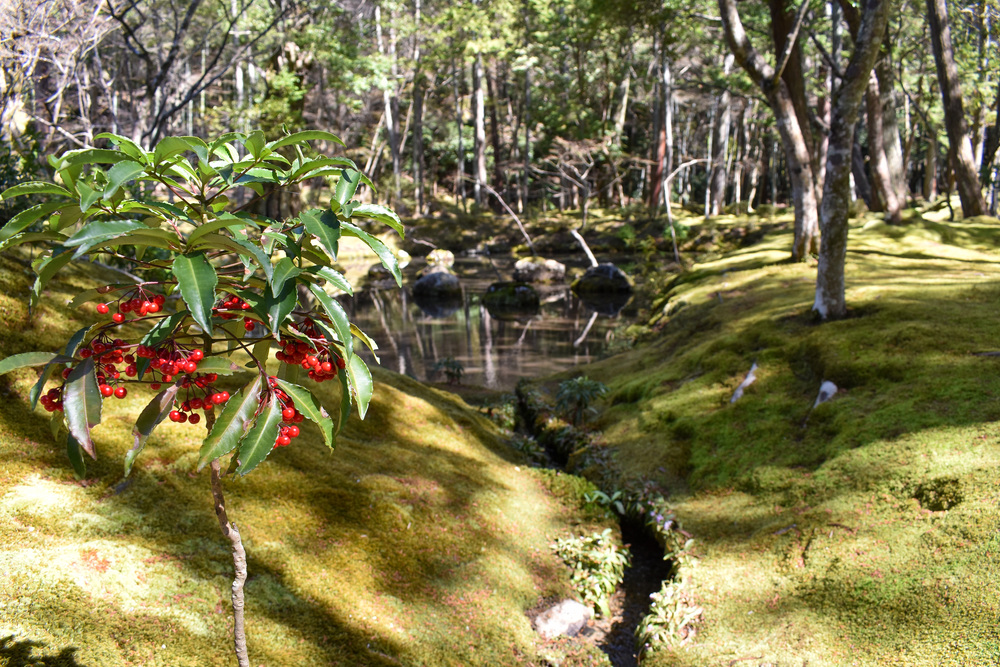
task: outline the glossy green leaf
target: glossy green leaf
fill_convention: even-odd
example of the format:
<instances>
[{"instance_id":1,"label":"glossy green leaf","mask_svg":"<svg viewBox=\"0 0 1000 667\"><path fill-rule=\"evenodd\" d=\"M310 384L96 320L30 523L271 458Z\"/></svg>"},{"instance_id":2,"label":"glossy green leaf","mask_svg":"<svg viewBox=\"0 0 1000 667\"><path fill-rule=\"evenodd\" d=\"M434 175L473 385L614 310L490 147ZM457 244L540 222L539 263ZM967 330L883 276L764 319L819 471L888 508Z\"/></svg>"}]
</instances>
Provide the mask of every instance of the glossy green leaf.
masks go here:
<instances>
[{"instance_id":1,"label":"glossy green leaf","mask_svg":"<svg viewBox=\"0 0 1000 667\"><path fill-rule=\"evenodd\" d=\"M190 313L188 310L181 310L159 320L146 334L140 342L146 346L155 347L167 339Z\"/></svg>"},{"instance_id":2,"label":"glossy green leaf","mask_svg":"<svg viewBox=\"0 0 1000 667\"><path fill-rule=\"evenodd\" d=\"M85 339L90 330L96 325L94 324L89 324L76 331L67 342L64 351L64 355L68 357L74 356L78 351L80 346Z\"/></svg>"},{"instance_id":3,"label":"glossy green leaf","mask_svg":"<svg viewBox=\"0 0 1000 667\"><path fill-rule=\"evenodd\" d=\"M96 460L96 451L90 433L91 429L101 421L102 397L96 380L94 360L91 356L72 369L67 380L63 394L64 412L68 429L87 453Z\"/></svg>"},{"instance_id":4,"label":"glossy green leaf","mask_svg":"<svg viewBox=\"0 0 1000 667\"><path fill-rule=\"evenodd\" d=\"M198 226L191 234L188 238L188 243L193 244L207 234L218 231L225 228L243 228L250 224L246 221L231 214L220 214L216 219L204 224Z\"/></svg>"},{"instance_id":5,"label":"glossy green leaf","mask_svg":"<svg viewBox=\"0 0 1000 667\"><path fill-rule=\"evenodd\" d=\"M294 282L285 282L282 292L277 296L273 296L269 291L265 298L265 305L271 330L274 334L276 339L280 341L280 328L297 304L297 294Z\"/></svg>"},{"instance_id":6,"label":"glossy green leaf","mask_svg":"<svg viewBox=\"0 0 1000 667\"><path fill-rule=\"evenodd\" d=\"M332 259L336 261L339 250L339 241L341 234L341 223L330 210L313 209L300 214L299 219L304 225L306 230L316 238L324 249L329 253Z\"/></svg>"},{"instance_id":7,"label":"glossy green leaf","mask_svg":"<svg viewBox=\"0 0 1000 667\"><path fill-rule=\"evenodd\" d=\"M247 431L247 424L257 410L262 382L261 376L257 375L250 383L229 399L221 413L217 418L212 430L205 439L200 450L198 469L202 469L206 465L235 448Z\"/></svg>"},{"instance_id":8,"label":"glossy green leaf","mask_svg":"<svg viewBox=\"0 0 1000 667\"><path fill-rule=\"evenodd\" d=\"M93 247L103 242L123 236L128 233L138 230L149 230L147 226L140 223L126 220L116 220L114 221L98 221L87 224L65 242L66 246L77 248L73 258L80 257Z\"/></svg>"},{"instance_id":9,"label":"glossy green leaf","mask_svg":"<svg viewBox=\"0 0 1000 667\"><path fill-rule=\"evenodd\" d=\"M230 375L242 371L241 367L229 360L228 358L220 356L213 356L204 358L198 362L198 373L214 373L220 375ZM242 321L239 325L242 326Z\"/></svg>"},{"instance_id":10,"label":"glossy green leaf","mask_svg":"<svg viewBox=\"0 0 1000 667\"><path fill-rule=\"evenodd\" d=\"M72 433L68 433L66 439L67 455L73 468L75 477L81 480L85 478L86 472L86 466L84 458L82 454L81 446Z\"/></svg>"},{"instance_id":11,"label":"glossy green leaf","mask_svg":"<svg viewBox=\"0 0 1000 667\"><path fill-rule=\"evenodd\" d=\"M341 400L339 420L336 432L338 436L343 430L350 417L351 403L351 393L348 380L348 372L340 371L337 376L340 381L341 387Z\"/></svg>"},{"instance_id":12,"label":"glossy green leaf","mask_svg":"<svg viewBox=\"0 0 1000 667\"><path fill-rule=\"evenodd\" d=\"M175 258L172 265L173 274L177 279L181 295L193 317L206 333L212 333L212 309L216 300L215 289L219 280L215 270L204 253L198 252L188 255L180 255Z\"/></svg>"},{"instance_id":13,"label":"glossy green leaf","mask_svg":"<svg viewBox=\"0 0 1000 667\"><path fill-rule=\"evenodd\" d=\"M46 384L59 363L53 360L46 364L38 380L29 392L29 400L32 411L36 408L39 400Z\"/></svg>"},{"instance_id":14,"label":"glossy green leaf","mask_svg":"<svg viewBox=\"0 0 1000 667\"><path fill-rule=\"evenodd\" d=\"M311 267L305 270L324 279L337 288L352 296L354 294L353 289L349 282L343 274L329 267Z\"/></svg>"},{"instance_id":15,"label":"glossy green leaf","mask_svg":"<svg viewBox=\"0 0 1000 667\"><path fill-rule=\"evenodd\" d=\"M259 130L254 130L249 134L244 142L245 147L253 158L260 158L266 144L265 143L264 133Z\"/></svg>"},{"instance_id":16,"label":"glossy green leaf","mask_svg":"<svg viewBox=\"0 0 1000 667\"><path fill-rule=\"evenodd\" d=\"M275 150L281 147L313 140L318 140L329 141L340 145L345 146L344 142L340 138L333 134L328 132L315 130L296 132L268 144L268 148Z\"/></svg>"},{"instance_id":17,"label":"glossy green leaf","mask_svg":"<svg viewBox=\"0 0 1000 667\"><path fill-rule=\"evenodd\" d=\"M278 378L277 383L292 399L296 408L303 416L316 424L320 429L324 437L324 441L327 446L333 448L333 421L311 392L303 387Z\"/></svg>"},{"instance_id":18,"label":"glossy green leaf","mask_svg":"<svg viewBox=\"0 0 1000 667\"><path fill-rule=\"evenodd\" d=\"M282 418L282 408L280 402L272 398L268 403L240 444L239 455L240 462L235 473L243 476L249 473L266 458L273 449L279 432L279 428Z\"/></svg>"},{"instance_id":19,"label":"glossy green leaf","mask_svg":"<svg viewBox=\"0 0 1000 667\"><path fill-rule=\"evenodd\" d=\"M374 219L379 221L389 226L397 232L400 236L404 236L404 228L397 214L389 208L374 204L359 204L352 210L352 217L360 217Z\"/></svg>"},{"instance_id":20,"label":"glossy green leaf","mask_svg":"<svg viewBox=\"0 0 1000 667\"><path fill-rule=\"evenodd\" d=\"M104 191L103 198L105 201L109 201L122 185L136 178L145 171L144 165L138 163L130 160L126 160L117 163L108 170L108 184Z\"/></svg>"},{"instance_id":21,"label":"glossy green leaf","mask_svg":"<svg viewBox=\"0 0 1000 667\"><path fill-rule=\"evenodd\" d=\"M68 252L64 252L60 255L42 257L34 266L36 273L36 278L33 284L30 300L32 307L37 304L46 285L51 278L63 267L73 259L72 253Z\"/></svg>"},{"instance_id":22,"label":"glossy green leaf","mask_svg":"<svg viewBox=\"0 0 1000 667\"><path fill-rule=\"evenodd\" d=\"M89 164L114 164L130 158L123 152L105 149L86 148L65 153L60 157L58 161L60 169L70 166L77 166Z\"/></svg>"},{"instance_id":23,"label":"glossy green leaf","mask_svg":"<svg viewBox=\"0 0 1000 667\"><path fill-rule=\"evenodd\" d=\"M119 150L137 162L148 163L149 161L147 152L130 139L126 137L108 132L104 132L95 136L95 139L107 139L118 147Z\"/></svg>"},{"instance_id":24,"label":"glossy green leaf","mask_svg":"<svg viewBox=\"0 0 1000 667\"><path fill-rule=\"evenodd\" d=\"M283 257L273 266L273 274L271 282L271 293L276 297L281 293L286 281L293 279L302 273L301 269L295 266L291 259L287 257Z\"/></svg>"},{"instance_id":25,"label":"glossy green leaf","mask_svg":"<svg viewBox=\"0 0 1000 667\"><path fill-rule=\"evenodd\" d=\"M140 414L133 428L134 445L126 454L124 462L124 474L126 478L130 473L135 460L144 447L147 440L152 432L169 414L172 409L176 395L180 389L179 385L172 385L155 396Z\"/></svg>"},{"instance_id":26,"label":"glossy green leaf","mask_svg":"<svg viewBox=\"0 0 1000 667\"><path fill-rule=\"evenodd\" d=\"M349 169L343 169L335 190L335 198L342 206L351 201L355 194L360 182L360 172Z\"/></svg>"},{"instance_id":27,"label":"glossy green leaf","mask_svg":"<svg viewBox=\"0 0 1000 667\"><path fill-rule=\"evenodd\" d=\"M299 166L293 168L288 180L295 181L311 172L333 166L340 167L344 167L356 170L357 166L353 161L347 158L324 158L307 159Z\"/></svg>"},{"instance_id":28,"label":"glossy green leaf","mask_svg":"<svg viewBox=\"0 0 1000 667\"><path fill-rule=\"evenodd\" d=\"M346 312L340 304L334 299L325 293L322 289L315 285L310 285L310 289L329 317L335 329L340 341L344 346L345 350L345 358L349 359L353 354L353 345L349 319Z\"/></svg>"},{"instance_id":29,"label":"glossy green leaf","mask_svg":"<svg viewBox=\"0 0 1000 667\"><path fill-rule=\"evenodd\" d=\"M64 202L58 202L56 203L46 203L37 205L24 210L17 214L0 229L0 251L6 249L10 244L10 240L23 231L42 218L67 206Z\"/></svg>"},{"instance_id":30,"label":"glossy green leaf","mask_svg":"<svg viewBox=\"0 0 1000 667\"><path fill-rule=\"evenodd\" d=\"M7 241L4 246L4 249L9 249L24 244L30 244L42 242L55 241L61 244L68 238L64 235L53 231L43 231L41 232L25 232L17 235Z\"/></svg>"},{"instance_id":31,"label":"glossy green leaf","mask_svg":"<svg viewBox=\"0 0 1000 667\"><path fill-rule=\"evenodd\" d=\"M378 347L377 343L352 322L350 326L353 335L361 340L371 352L375 358L376 364L381 362L377 353Z\"/></svg>"},{"instance_id":32,"label":"glossy green leaf","mask_svg":"<svg viewBox=\"0 0 1000 667\"><path fill-rule=\"evenodd\" d=\"M260 247L249 241L238 237L231 240L245 252L243 253L254 259L259 267L263 270L269 281L271 280L273 273L273 268L268 257L264 253Z\"/></svg>"},{"instance_id":33,"label":"glossy green leaf","mask_svg":"<svg viewBox=\"0 0 1000 667\"><path fill-rule=\"evenodd\" d=\"M50 182L38 181L30 181L13 186L0 193L0 200L6 200L18 196L40 194L48 194L59 195L67 197L73 197L72 193L68 190L59 185Z\"/></svg>"},{"instance_id":34,"label":"glossy green leaf","mask_svg":"<svg viewBox=\"0 0 1000 667\"><path fill-rule=\"evenodd\" d=\"M73 360L72 358L50 352L28 352L10 356L0 361L0 375L8 373L21 368L45 365L50 362L62 363Z\"/></svg>"},{"instance_id":35,"label":"glossy green leaf","mask_svg":"<svg viewBox=\"0 0 1000 667\"><path fill-rule=\"evenodd\" d=\"M77 182L76 187L79 197L79 204L81 211L89 210L95 203L101 199L103 191L90 188L86 183L81 182Z\"/></svg>"},{"instance_id":36,"label":"glossy green leaf","mask_svg":"<svg viewBox=\"0 0 1000 667\"><path fill-rule=\"evenodd\" d=\"M347 235L353 236L362 240L374 251L381 261L384 266L388 269L395 279L398 286L402 287L402 278L397 259L393 253L383 242L360 229L356 226L348 222L341 222L342 232Z\"/></svg>"},{"instance_id":37,"label":"glossy green leaf","mask_svg":"<svg viewBox=\"0 0 1000 667\"><path fill-rule=\"evenodd\" d=\"M357 405L359 416L364 420L373 392L373 383L371 373L363 359L357 355L353 355L347 361L347 369L352 387L354 400Z\"/></svg>"},{"instance_id":38,"label":"glossy green leaf","mask_svg":"<svg viewBox=\"0 0 1000 667\"><path fill-rule=\"evenodd\" d=\"M153 152L153 163L158 166L173 157L192 149L189 139L175 136L165 138L158 142Z\"/></svg>"}]
</instances>

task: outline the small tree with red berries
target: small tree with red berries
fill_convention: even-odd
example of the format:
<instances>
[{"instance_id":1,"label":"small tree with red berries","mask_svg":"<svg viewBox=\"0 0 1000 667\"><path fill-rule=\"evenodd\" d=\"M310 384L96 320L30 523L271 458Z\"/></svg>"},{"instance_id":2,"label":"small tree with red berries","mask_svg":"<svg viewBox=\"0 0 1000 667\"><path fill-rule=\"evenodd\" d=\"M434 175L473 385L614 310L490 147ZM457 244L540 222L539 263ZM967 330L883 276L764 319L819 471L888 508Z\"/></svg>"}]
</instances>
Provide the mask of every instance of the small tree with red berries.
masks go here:
<instances>
[{"instance_id":1,"label":"small tree with red berries","mask_svg":"<svg viewBox=\"0 0 1000 667\"><path fill-rule=\"evenodd\" d=\"M260 131L227 134L210 143L195 137L167 137L149 152L121 135L102 134L115 148L73 150L48 160L57 177L51 182L24 183L4 191L0 199L43 194L52 200L20 212L0 232L0 251L26 243L45 248L34 264L33 305L57 270L76 259L102 258L124 267L133 279L76 294L71 307L97 301L98 321L79 330L60 352L28 352L0 360L0 374L32 365L43 369L28 398L33 409L38 402L53 415L53 432L61 434L77 476L85 475L83 452L97 458L90 430L100 422L103 399L125 397L132 386L159 391L139 415L133 429L134 445L124 458L126 476L155 427L165 420L205 425L207 433L200 451L199 469L209 466L215 509L222 532L230 541L236 573L232 589L236 653L241 667L249 665L243 619L243 586L246 576L246 557L237 527L228 520L221 483L223 474L247 475L276 447L286 446L301 433L298 424L307 418L317 426L329 448L346 421L353 403L363 419L372 394L372 378L364 361L354 353L355 338L374 350L374 343L352 323L332 293L353 294L351 284L334 268L341 236L354 236L369 246L401 285L396 256L378 239L356 225L359 221L383 223L402 235L403 227L391 209L352 200L360 182L371 184L346 157L305 157L309 140L343 143L334 135L318 131L301 132L268 143ZM266 195L320 177L337 178L328 209L311 209L291 219L274 220L253 212L258 201ZM304 371L311 381L340 380L340 412L337 425L299 378ZM233 396L216 386L219 377L249 368L252 376ZM270 375L266 365L275 346L279 372ZM220 458L232 454L224 474Z\"/></svg>"}]
</instances>

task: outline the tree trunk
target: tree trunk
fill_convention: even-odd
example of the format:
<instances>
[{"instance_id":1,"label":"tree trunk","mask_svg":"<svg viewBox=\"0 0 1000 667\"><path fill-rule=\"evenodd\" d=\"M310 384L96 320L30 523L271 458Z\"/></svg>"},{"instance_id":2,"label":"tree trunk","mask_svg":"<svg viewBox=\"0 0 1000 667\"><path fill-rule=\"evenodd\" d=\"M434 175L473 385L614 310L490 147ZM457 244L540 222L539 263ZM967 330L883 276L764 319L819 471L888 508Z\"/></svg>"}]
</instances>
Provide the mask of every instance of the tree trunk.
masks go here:
<instances>
[{"instance_id":1,"label":"tree trunk","mask_svg":"<svg viewBox=\"0 0 1000 667\"><path fill-rule=\"evenodd\" d=\"M887 23L890 0L868 0L862 5L864 13L855 40L854 50L837 93L832 113L825 185L820 213L820 222L823 241L819 254L814 308L822 319L840 318L846 315L845 283L845 267L850 199L851 156L854 143L854 135L861 100L867 86Z\"/></svg>"},{"instance_id":2,"label":"tree trunk","mask_svg":"<svg viewBox=\"0 0 1000 667\"><path fill-rule=\"evenodd\" d=\"M457 164L456 185L455 192L456 196L460 201L464 211L465 208L465 174L464 169L465 155L463 137L463 114L461 97L460 92L460 82L454 56L453 54L451 64L455 104L456 124L456 128L458 136L457 151Z\"/></svg>"},{"instance_id":3,"label":"tree trunk","mask_svg":"<svg viewBox=\"0 0 1000 667\"><path fill-rule=\"evenodd\" d=\"M731 120L730 95L728 90L724 90L717 99L712 141L712 164L710 186L710 196L709 215L719 215L723 206L727 181L726 158L728 149ZM725 76L729 75L734 59L733 54L728 54L724 61L723 72Z\"/></svg>"},{"instance_id":4,"label":"tree trunk","mask_svg":"<svg viewBox=\"0 0 1000 667\"><path fill-rule=\"evenodd\" d=\"M494 59L492 66L486 72L487 93L490 100L489 108L490 136L493 151L494 181L494 186L502 191L505 187L505 177L501 150L502 150L499 132L497 104L498 93L496 82L496 64Z\"/></svg>"},{"instance_id":5,"label":"tree trunk","mask_svg":"<svg viewBox=\"0 0 1000 667\"><path fill-rule=\"evenodd\" d=\"M487 181L486 154L485 108L484 85L484 77L481 54L477 53L473 65L474 113L475 150L474 155L474 198L478 207L483 204L482 187Z\"/></svg>"},{"instance_id":6,"label":"tree trunk","mask_svg":"<svg viewBox=\"0 0 1000 667\"><path fill-rule=\"evenodd\" d=\"M774 114L784 149L791 183L795 215L795 235L792 256L793 261L803 261L818 249L818 212L812 161L806 135L799 121L792 95L782 74L774 69L752 45L744 30L734 0L718 0L725 36L736 60L762 90ZM784 62L784 54L788 52L787 64L791 63L797 49L791 48L781 53ZM786 41L797 37L793 28L790 33L785 33ZM772 0L774 4L781 0Z\"/></svg>"},{"instance_id":7,"label":"tree trunk","mask_svg":"<svg viewBox=\"0 0 1000 667\"><path fill-rule=\"evenodd\" d=\"M672 189L670 179L670 175L673 163L673 113L672 109L673 91L673 79L670 58L663 55L662 62L663 108L662 113L664 136L664 148L662 166L662 181L661 188L663 201L666 211L667 219L673 234L673 221L671 207Z\"/></svg>"},{"instance_id":8,"label":"tree trunk","mask_svg":"<svg viewBox=\"0 0 1000 667\"><path fill-rule=\"evenodd\" d=\"M969 217L985 214L986 210L965 117L957 67L955 63L945 0L926 0L929 29L943 105L947 133L954 157L952 164L964 216Z\"/></svg>"},{"instance_id":9,"label":"tree trunk","mask_svg":"<svg viewBox=\"0 0 1000 667\"><path fill-rule=\"evenodd\" d=\"M895 186L895 180L892 176L885 148L887 140L884 135L882 97L879 86L879 80L874 71L870 75L865 97L868 123L868 134L869 154L871 162L872 180L877 191L885 212L885 219L892 224L902 223L901 206Z\"/></svg>"},{"instance_id":10,"label":"tree trunk","mask_svg":"<svg viewBox=\"0 0 1000 667\"><path fill-rule=\"evenodd\" d=\"M526 210L528 205L530 177L530 127L531 83L530 66L525 68L525 85L524 92L525 96L524 121L525 134L524 139L523 162L522 189L522 210Z\"/></svg>"},{"instance_id":11,"label":"tree trunk","mask_svg":"<svg viewBox=\"0 0 1000 667\"><path fill-rule=\"evenodd\" d=\"M239 532L235 524L229 522L221 483L219 459L210 463L210 479L215 511L222 533L229 540L234 562L235 576L231 591L234 617L234 645L239 667L249 667L245 628L245 603L243 590L247 575L246 555ZM206 427L210 429L214 419L211 415L206 414Z\"/></svg>"},{"instance_id":12,"label":"tree trunk","mask_svg":"<svg viewBox=\"0 0 1000 667\"><path fill-rule=\"evenodd\" d=\"M852 171L854 178L854 183L857 194L865 203L866 207L871 211L878 210L878 205L875 199L872 187L868 177L862 149L856 131L852 151Z\"/></svg>"}]
</instances>

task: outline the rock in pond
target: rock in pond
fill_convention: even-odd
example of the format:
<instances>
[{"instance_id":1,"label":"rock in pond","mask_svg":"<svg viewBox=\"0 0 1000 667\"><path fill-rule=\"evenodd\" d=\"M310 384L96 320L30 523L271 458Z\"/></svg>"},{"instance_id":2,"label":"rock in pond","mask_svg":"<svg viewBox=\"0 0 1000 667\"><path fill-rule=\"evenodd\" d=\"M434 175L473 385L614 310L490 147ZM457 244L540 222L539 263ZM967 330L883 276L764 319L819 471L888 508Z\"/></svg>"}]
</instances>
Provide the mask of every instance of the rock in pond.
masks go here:
<instances>
[{"instance_id":1,"label":"rock in pond","mask_svg":"<svg viewBox=\"0 0 1000 667\"><path fill-rule=\"evenodd\" d=\"M531 258L523 258L517 261L514 268L513 276L515 281L531 283L560 281L565 278L566 266L558 261L536 257Z\"/></svg>"},{"instance_id":2,"label":"rock in pond","mask_svg":"<svg viewBox=\"0 0 1000 667\"><path fill-rule=\"evenodd\" d=\"M430 297L452 297L461 295L461 286L458 277L442 266L432 266L425 271L412 286L413 296Z\"/></svg>"},{"instance_id":3,"label":"rock in pond","mask_svg":"<svg viewBox=\"0 0 1000 667\"><path fill-rule=\"evenodd\" d=\"M497 319L514 320L532 317L538 312L540 305L540 299L537 291L528 284L521 282L498 282L489 286L486 292L482 297L482 302L491 315Z\"/></svg>"},{"instance_id":4,"label":"rock in pond","mask_svg":"<svg viewBox=\"0 0 1000 667\"><path fill-rule=\"evenodd\" d=\"M535 629L544 639L551 639L563 635L573 637L584 627L592 616L592 612L590 608L575 600L568 599L560 602L539 614L534 620Z\"/></svg>"},{"instance_id":5,"label":"rock in pond","mask_svg":"<svg viewBox=\"0 0 1000 667\"><path fill-rule=\"evenodd\" d=\"M600 293L631 293L633 288L630 278L620 269L613 264L605 263L590 268L578 279L573 283L572 288L578 295Z\"/></svg>"}]
</instances>

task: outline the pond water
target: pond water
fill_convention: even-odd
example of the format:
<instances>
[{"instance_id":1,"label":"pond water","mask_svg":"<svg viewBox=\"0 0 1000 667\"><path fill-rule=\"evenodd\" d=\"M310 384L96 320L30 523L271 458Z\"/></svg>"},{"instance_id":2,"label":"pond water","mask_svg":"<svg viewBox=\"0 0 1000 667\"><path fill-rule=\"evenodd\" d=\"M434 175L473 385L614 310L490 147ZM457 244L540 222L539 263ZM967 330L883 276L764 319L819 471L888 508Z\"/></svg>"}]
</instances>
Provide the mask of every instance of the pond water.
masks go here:
<instances>
[{"instance_id":1,"label":"pond water","mask_svg":"<svg viewBox=\"0 0 1000 667\"><path fill-rule=\"evenodd\" d=\"M520 378L546 375L599 359L606 349L616 327L632 320L631 304L587 304L571 292L568 282L537 286L541 303L537 312L513 318L488 310L480 299L491 283L511 279L514 259L459 257L452 268L461 281L462 296L450 303L424 303L414 299L411 287L423 262L414 262L404 273L404 290L399 290L391 280L388 285L361 290L345 305L353 321L379 344L378 354L383 367L424 381L443 382L447 380L443 365L452 359L462 366L461 384L511 391ZM585 266L575 258L555 258L568 265ZM364 350L370 361L372 355Z\"/></svg>"}]
</instances>

